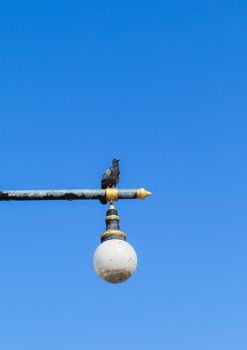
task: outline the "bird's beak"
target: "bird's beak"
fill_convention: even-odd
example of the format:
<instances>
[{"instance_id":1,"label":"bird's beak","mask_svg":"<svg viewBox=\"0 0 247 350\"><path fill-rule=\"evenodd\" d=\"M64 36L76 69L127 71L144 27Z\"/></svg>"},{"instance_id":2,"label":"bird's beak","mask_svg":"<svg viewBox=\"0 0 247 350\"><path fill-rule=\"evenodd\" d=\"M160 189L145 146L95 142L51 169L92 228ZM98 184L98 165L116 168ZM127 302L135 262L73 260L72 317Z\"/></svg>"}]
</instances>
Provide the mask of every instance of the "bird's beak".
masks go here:
<instances>
[{"instance_id":1,"label":"bird's beak","mask_svg":"<svg viewBox=\"0 0 247 350\"><path fill-rule=\"evenodd\" d=\"M119 160L121 159L117 159L117 162L121 161Z\"/></svg>"}]
</instances>

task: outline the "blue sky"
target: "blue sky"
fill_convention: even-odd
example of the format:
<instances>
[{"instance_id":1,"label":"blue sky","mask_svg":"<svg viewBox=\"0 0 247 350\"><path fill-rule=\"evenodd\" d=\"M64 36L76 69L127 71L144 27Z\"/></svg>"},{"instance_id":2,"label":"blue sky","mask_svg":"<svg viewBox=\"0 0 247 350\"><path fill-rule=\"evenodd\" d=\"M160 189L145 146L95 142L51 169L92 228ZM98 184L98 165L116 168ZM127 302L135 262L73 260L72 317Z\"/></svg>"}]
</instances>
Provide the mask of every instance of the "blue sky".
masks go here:
<instances>
[{"instance_id":1,"label":"blue sky","mask_svg":"<svg viewBox=\"0 0 247 350\"><path fill-rule=\"evenodd\" d=\"M191 350L246 350L247 346L246 222L247 168L246 112L247 58L247 8L246 1L105 1L9 1L0 2L0 57L1 189L98 188L102 174L115 156L121 159L121 180L119 188L145 187L153 192L153 196L143 201L119 201L116 206L121 217L121 227L128 235L128 239L137 251L139 262L136 274L127 282L120 285L108 284L98 278L92 267L92 257L104 227L105 208L97 202L1 202L0 267L1 282L0 315L0 348L6 350L94 349Z\"/></svg>"}]
</instances>

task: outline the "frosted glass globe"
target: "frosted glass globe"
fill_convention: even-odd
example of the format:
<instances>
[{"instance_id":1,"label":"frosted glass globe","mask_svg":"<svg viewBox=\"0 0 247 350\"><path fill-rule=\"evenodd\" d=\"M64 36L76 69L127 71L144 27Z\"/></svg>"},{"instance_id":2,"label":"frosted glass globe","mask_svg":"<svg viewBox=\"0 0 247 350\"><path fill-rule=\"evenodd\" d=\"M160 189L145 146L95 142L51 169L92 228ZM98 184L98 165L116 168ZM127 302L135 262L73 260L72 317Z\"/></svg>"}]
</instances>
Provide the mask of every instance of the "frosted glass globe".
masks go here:
<instances>
[{"instance_id":1,"label":"frosted glass globe","mask_svg":"<svg viewBox=\"0 0 247 350\"><path fill-rule=\"evenodd\" d=\"M120 283L126 281L134 272L136 268L137 264L137 257L136 253L134 249L128 242L118 239L110 239L100 244L95 251L93 260L94 268L99 277L110 283Z\"/></svg>"}]
</instances>

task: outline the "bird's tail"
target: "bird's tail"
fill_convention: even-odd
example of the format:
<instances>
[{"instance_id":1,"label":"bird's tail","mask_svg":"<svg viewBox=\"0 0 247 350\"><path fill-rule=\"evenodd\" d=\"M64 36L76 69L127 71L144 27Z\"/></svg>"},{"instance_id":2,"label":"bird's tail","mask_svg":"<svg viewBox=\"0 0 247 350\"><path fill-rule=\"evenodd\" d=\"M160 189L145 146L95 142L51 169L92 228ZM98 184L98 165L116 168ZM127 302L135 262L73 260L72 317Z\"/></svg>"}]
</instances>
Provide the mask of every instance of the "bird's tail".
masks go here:
<instances>
[{"instance_id":1,"label":"bird's tail","mask_svg":"<svg viewBox=\"0 0 247 350\"><path fill-rule=\"evenodd\" d=\"M100 201L102 205L106 205L107 203L106 199L100 199Z\"/></svg>"}]
</instances>

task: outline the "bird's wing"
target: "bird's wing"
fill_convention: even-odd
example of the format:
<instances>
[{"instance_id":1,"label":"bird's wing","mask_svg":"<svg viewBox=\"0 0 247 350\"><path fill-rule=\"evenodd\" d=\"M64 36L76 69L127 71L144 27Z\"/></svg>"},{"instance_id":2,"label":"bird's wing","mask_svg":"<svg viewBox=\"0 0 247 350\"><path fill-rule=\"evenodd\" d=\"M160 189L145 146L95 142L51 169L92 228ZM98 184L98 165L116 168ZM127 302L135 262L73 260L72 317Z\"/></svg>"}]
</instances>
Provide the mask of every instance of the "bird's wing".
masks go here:
<instances>
[{"instance_id":1,"label":"bird's wing","mask_svg":"<svg viewBox=\"0 0 247 350\"><path fill-rule=\"evenodd\" d=\"M108 178L111 174L111 170L112 169L108 168L103 175L102 180L104 180Z\"/></svg>"},{"instance_id":2,"label":"bird's wing","mask_svg":"<svg viewBox=\"0 0 247 350\"><path fill-rule=\"evenodd\" d=\"M107 187L107 183L109 179L109 178L111 175L111 170L110 168L106 170L102 177L101 183L101 187L103 188Z\"/></svg>"}]
</instances>

